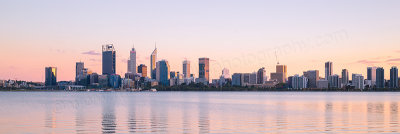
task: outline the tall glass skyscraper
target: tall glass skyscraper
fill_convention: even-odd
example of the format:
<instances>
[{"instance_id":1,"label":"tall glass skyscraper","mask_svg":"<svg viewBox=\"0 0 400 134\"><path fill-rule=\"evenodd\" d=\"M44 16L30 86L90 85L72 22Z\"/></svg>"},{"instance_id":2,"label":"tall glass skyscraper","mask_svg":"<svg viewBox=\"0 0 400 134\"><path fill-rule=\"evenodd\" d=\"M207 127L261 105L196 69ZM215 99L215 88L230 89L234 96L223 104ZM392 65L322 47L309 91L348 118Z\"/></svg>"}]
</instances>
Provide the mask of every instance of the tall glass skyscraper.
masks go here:
<instances>
[{"instance_id":1,"label":"tall glass skyscraper","mask_svg":"<svg viewBox=\"0 0 400 134\"><path fill-rule=\"evenodd\" d=\"M116 74L116 53L113 44L102 45L102 73L103 75L107 75Z\"/></svg>"},{"instance_id":2,"label":"tall glass skyscraper","mask_svg":"<svg viewBox=\"0 0 400 134\"><path fill-rule=\"evenodd\" d=\"M55 67L46 67L45 70L45 85L48 86L57 86L57 68Z\"/></svg>"},{"instance_id":3,"label":"tall glass skyscraper","mask_svg":"<svg viewBox=\"0 0 400 134\"><path fill-rule=\"evenodd\" d=\"M170 73L170 67L168 61L164 60L160 60L162 61L158 61L157 64L156 70L157 76L156 74L156 79L161 85L165 86L169 86L170 84L169 85Z\"/></svg>"},{"instance_id":4,"label":"tall glass skyscraper","mask_svg":"<svg viewBox=\"0 0 400 134\"><path fill-rule=\"evenodd\" d=\"M199 78L201 78L205 79L206 82L209 82L209 58L199 58Z\"/></svg>"},{"instance_id":5,"label":"tall glass skyscraper","mask_svg":"<svg viewBox=\"0 0 400 134\"><path fill-rule=\"evenodd\" d=\"M186 60L184 61L183 62L183 72L184 78L189 78L190 76L190 61Z\"/></svg>"},{"instance_id":6,"label":"tall glass skyscraper","mask_svg":"<svg viewBox=\"0 0 400 134\"><path fill-rule=\"evenodd\" d=\"M385 86L384 71L385 70L381 67L380 67L376 69L376 87L379 88L384 88Z\"/></svg>"},{"instance_id":7,"label":"tall glass skyscraper","mask_svg":"<svg viewBox=\"0 0 400 134\"><path fill-rule=\"evenodd\" d=\"M343 69L342 72L342 82L343 86L347 86L347 85L349 82L349 74L347 69Z\"/></svg>"},{"instance_id":8,"label":"tall glass skyscraper","mask_svg":"<svg viewBox=\"0 0 400 134\"><path fill-rule=\"evenodd\" d=\"M157 53L157 49L156 46L150 57L150 69L151 79L156 79L156 67Z\"/></svg>"},{"instance_id":9,"label":"tall glass skyscraper","mask_svg":"<svg viewBox=\"0 0 400 134\"><path fill-rule=\"evenodd\" d=\"M368 67L367 70L367 80L370 80L372 85L372 86L376 84L376 71L377 67Z\"/></svg>"},{"instance_id":10,"label":"tall glass skyscraper","mask_svg":"<svg viewBox=\"0 0 400 134\"><path fill-rule=\"evenodd\" d=\"M333 71L332 67L333 69L332 64L332 62L329 61L325 63L325 80L328 80L328 77L332 75L332 69Z\"/></svg>"},{"instance_id":11,"label":"tall glass skyscraper","mask_svg":"<svg viewBox=\"0 0 400 134\"><path fill-rule=\"evenodd\" d=\"M131 73L136 74L137 70L136 72L136 52L134 46L130 52L130 56L127 64L128 68L127 66L127 72Z\"/></svg>"},{"instance_id":12,"label":"tall glass skyscraper","mask_svg":"<svg viewBox=\"0 0 400 134\"><path fill-rule=\"evenodd\" d=\"M390 70L390 87L393 88L397 88L399 87L399 83L397 82L399 82L398 75L398 68L394 66L394 68L393 66Z\"/></svg>"}]
</instances>

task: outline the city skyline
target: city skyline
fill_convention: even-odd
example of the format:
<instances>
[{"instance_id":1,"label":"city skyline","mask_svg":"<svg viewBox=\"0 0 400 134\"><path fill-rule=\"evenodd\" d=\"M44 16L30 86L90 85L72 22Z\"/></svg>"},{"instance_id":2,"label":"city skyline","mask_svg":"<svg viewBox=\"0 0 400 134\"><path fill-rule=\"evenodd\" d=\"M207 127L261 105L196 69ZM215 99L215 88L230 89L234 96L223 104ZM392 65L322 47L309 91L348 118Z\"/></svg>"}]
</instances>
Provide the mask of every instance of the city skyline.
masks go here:
<instances>
[{"instance_id":1,"label":"city skyline","mask_svg":"<svg viewBox=\"0 0 400 134\"><path fill-rule=\"evenodd\" d=\"M172 71L181 71L184 58L191 62L191 74L198 74L198 57L210 57L210 79L217 79L220 75L220 71L224 68L228 68L232 74L236 72L251 73L264 66L267 74L274 72L277 60L288 67L287 72L288 77L309 70L319 70L320 74L324 74L324 62L333 61L333 69L332 74L341 74L341 69L347 69L350 74L357 73L367 77L367 67L377 66L385 69L385 79L389 79L390 67L400 65L399 29L400 17L394 13L400 10L396 7L400 1L382 2L378 3L373 1L342 1L338 2L328 1L312 1L312 5L300 2L281 2L267 1L241 2L235 1L171 2L160 1L156 2L130 2L126 3L110 2L87 3L83 2L60 2L48 1L43 5L38 6L36 2L22 4L14 1L1 1L0 5L4 5L3 11L0 15L3 19L0 23L0 32L3 49L0 49L0 55L4 60L0 67L0 79L17 79L22 80L44 82L44 67L52 66L57 67L57 81L70 81L75 79L75 62L80 61L85 62L85 67L94 72L101 74L101 50L99 46L106 44L114 44L116 52L116 73L121 75L127 72L127 61L133 43L137 54L137 65L144 64L150 68L149 55L153 50L154 42L157 42L158 53L156 58L168 60ZM99 11L109 6L118 7L112 11ZM160 9L155 11L145 7L154 7ZM355 4L359 5L355 7L349 6Z\"/></svg>"}]
</instances>

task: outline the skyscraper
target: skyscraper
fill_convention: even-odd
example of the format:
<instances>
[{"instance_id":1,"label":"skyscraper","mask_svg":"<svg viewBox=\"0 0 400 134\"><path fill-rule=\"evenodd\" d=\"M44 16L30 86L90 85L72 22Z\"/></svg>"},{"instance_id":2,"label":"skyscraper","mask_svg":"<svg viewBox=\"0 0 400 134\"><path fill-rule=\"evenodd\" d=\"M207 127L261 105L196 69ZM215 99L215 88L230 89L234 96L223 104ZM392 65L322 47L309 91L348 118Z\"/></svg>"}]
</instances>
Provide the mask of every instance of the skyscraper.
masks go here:
<instances>
[{"instance_id":1,"label":"skyscraper","mask_svg":"<svg viewBox=\"0 0 400 134\"><path fill-rule=\"evenodd\" d=\"M138 73L141 73L142 75L142 77L147 77L147 66L143 64L142 64L138 66Z\"/></svg>"},{"instance_id":2,"label":"skyscraper","mask_svg":"<svg viewBox=\"0 0 400 134\"><path fill-rule=\"evenodd\" d=\"M302 89L307 88L308 79L304 76L294 75L292 78L292 83L291 81L292 86L290 86L294 89Z\"/></svg>"},{"instance_id":3,"label":"skyscraper","mask_svg":"<svg viewBox=\"0 0 400 134\"><path fill-rule=\"evenodd\" d=\"M260 68L257 72L257 84L264 84L266 80L265 79L266 75L266 71L264 67Z\"/></svg>"},{"instance_id":4,"label":"skyscraper","mask_svg":"<svg viewBox=\"0 0 400 134\"><path fill-rule=\"evenodd\" d=\"M376 70L376 87L379 88L384 88L385 86L384 71L385 70L381 67L378 67Z\"/></svg>"},{"instance_id":5,"label":"skyscraper","mask_svg":"<svg viewBox=\"0 0 400 134\"><path fill-rule=\"evenodd\" d=\"M333 69L332 65L333 63L329 61L325 63L325 80L328 80L328 77L332 75L332 67Z\"/></svg>"},{"instance_id":6,"label":"skyscraper","mask_svg":"<svg viewBox=\"0 0 400 134\"><path fill-rule=\"evenodd\" d=\"M340 87L341 83L338 75L332 75L328 77L329 88L340 88L341 86Z\"/></svg>"},{"instance_id":7,"label":"skyscraper","mask_svg":"<svg viewBox=\"0 0 400 134\"><path fill-rule=\"evenodd\" d=\"M130 56L128 62L127 60L128 64L127 62L128 67L127 68L127 72L130 73L136 74L136 52L134 46L130 52Z\"/></svg>"},{"instance_id":8,"label":"skyscraper","mask_svg":"<svg viewBox=\"0 0 400 134\"><path fill-rule=\"evenodd\" d=\"M319 78L319 70L310 70L308 71L303 73L304 76L308 78L308 88L317 88L317 81L321 80Z\"/></svg>"},{"instance_id":9,"label":"skyscraper","mask_svg":"<svg viewBox=\"0 0 400 134\"><path fill-rule=\"evenodd\" d=\"M209 58L199 58L199 78L203 79L207 82L209 82Z\"/></svg>"},{"instance_id":10,"label":"skyscraper","mask_svg":"<svg viewBox=\"0 0 400 134\"><path fill-rule=\"evenodd\" d=\"M349 82L349 74L347 69L343 69L342 72L342 82L343 88L345 85L346 87Z\"/></svg>"},{"instance_id":11,"label":"skyscraper","mask_svg":"<svg viewBox=\"0 0 400 134\"><path fill-rule=\"evenodd\" d=\"M102 74L104 75L108 75L115 74L116 72L116 53L113 44L102 45Z\"/></svg>"},{"instance_id":12,"label":"skyscraper","mask_svg":"<svg viewBox=\"0 0 400 134\"><path fill-rule=\"evenodd\" d=\"M184 78L190 78L190 61L186 60L184 61L183 62L183 72Z\"/></svg>"},{"instance_id":13,"label":"skyscraper","mask_svg":"<svg viewBox=\"0 0 400 134\"><path fill-rule=\"evenodd\" d=\"M390 69L390 87L393 88L398 88L399 86L398 80L399 82L398 75L398 68L394 66Z\"/></svg>"},{"instance_id":14,"label":"skyscraper","mask_svg":"<svg viewBox=\"0 0 400 134\"><path fill-rule=\"evenodd\" d=\"M168 61L164 60L160 60L162 61L158 61L156 65L157 66L156 69L156 80L161 84L159 85L168 86L170 85L169 81L170 77L170 67Z\"/></svg>"},{"instance_id":15,"label":"skyscraper","mask_svg":"<svg viewBox=\"0 0 400 134\"><path fill-rule=\"evenodd\" d=\"M370 80L372 85L370 86L376 85L376 71L377 67L368 67L367 70L367 80Z\"/></svg>"},{"instance_id":16,"label":"skyscraper","mask_svg":"<svg viewBox=\"0 0 400 134\"><path fill-rule=\"evenodd\" d=\"M57 86L57 68L55 67L46 67L45 70L45 85L48 86Z\"/></svg>"},{"instance_id":17,"label":"skyscraper","mask_svg":"<svg viewBox=\"0 0 400 134\"><path fill-rule=\"evenodd\" d=\"M150 71L151 77L152 79L156 79L156 67L157 53L157 49L156 46L150 57Z\"/></svg>"},{"instance_id":18,"label":"skyscraper","mask_svg":"<svg viewBox=\"0 0 400 134\"><path fill-rule=\"evenodd\" d=\"M364 76L363 76L360 74L352 74L352 85L356 88L354 89L359 89L363 90L364 88Z\"/></svg>"},{"instance_id":19,"label":"skyscraper","mask_svg":"<svg viewBox=\"0 0 400 134\"><path fill-rule=\"evenodd\" d=\"M84 67L84 63L82 62L76 62L76 77L74 78L77 78L83 74Z\"/></svg>"},{"instance_id":20,"label":"skyscraper","mask_svg":"<svg viewBox=\"0 0 400 134\"><path fill-rule=\"evenodd\" d=\"M284 83L286 82L287 76L287 66L285 65L276 65L276 73L281 73L283 77L279 80L278 78L278 80L279 82Z\"/></svg>"}]
</instances>

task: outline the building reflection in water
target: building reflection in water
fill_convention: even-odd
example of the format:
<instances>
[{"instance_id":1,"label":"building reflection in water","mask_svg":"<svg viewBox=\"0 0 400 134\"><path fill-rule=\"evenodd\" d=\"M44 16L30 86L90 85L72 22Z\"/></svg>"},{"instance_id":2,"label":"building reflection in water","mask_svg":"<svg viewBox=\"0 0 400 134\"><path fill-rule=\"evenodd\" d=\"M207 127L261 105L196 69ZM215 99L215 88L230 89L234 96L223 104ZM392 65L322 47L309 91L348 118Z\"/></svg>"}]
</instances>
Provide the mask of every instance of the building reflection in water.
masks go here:
<instances>
[{"instance_id":1,"label":"building reflection in water","mask_svg":"<svg viewBox=\"0 0 400 134\"><path fill-rule=\"evenodd\" d=\"M116 99L114 95L115 94L109 94L105 93L103 97L107 99L102 99L102 107L103 105L102 112L102 123L101 121L103 133L115 133L116 131L116 125L117 127L116 121L115 108L116 102L115 104Z\"/></svg>"}]
</instances>

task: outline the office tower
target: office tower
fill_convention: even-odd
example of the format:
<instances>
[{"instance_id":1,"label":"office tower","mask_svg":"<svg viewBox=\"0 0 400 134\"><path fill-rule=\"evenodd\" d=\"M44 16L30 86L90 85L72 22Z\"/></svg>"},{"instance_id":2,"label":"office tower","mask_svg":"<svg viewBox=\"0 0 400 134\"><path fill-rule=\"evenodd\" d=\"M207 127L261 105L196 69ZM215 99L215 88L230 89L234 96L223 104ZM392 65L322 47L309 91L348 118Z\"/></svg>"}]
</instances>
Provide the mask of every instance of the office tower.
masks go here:
<instances>
[{"instance_id":1,"label":"office tower","mask_svg":"<svg viewBox=\"0 0 400 134\"><path fill-rule=\"evenodd\" d=\"M295 89L302 89L307 88L308 79L304 76L294 75L292 78L292 83L291 81L292 85L292 88Z\"/></svg>"},{"instance_id":2,"label":"office tower","mask_svg":"<svg viewBox=\"0 0 400 134\"><path fill-rule=\"evenodd\" d=\"M108 75L115 74L116 72L116 53L113 44L102 45L102 74L104 75Z\"/></svg>"},{"instance_id":3,"label":"office tower","mask_svg":"<svg viewBox=\"0 0 400 134\"><path fill-rule=\"evenodd\" d=\"M127 60L128 64L127 62L128 67L127 68L127 72L131 73L136 74L136 52L134 46L130 52L130 56L128 62Z\"/></svg>"},{"instance_id":4,"label":"office tower","mask_svg":"<svg viewBox=\"0 0 400 134\"><path fill-rule=\"evenodd\" d=\"M332 62L329 61L325 63L325 80L328 80L328 77L332 75L332 70L333 66L332 68Z\"/></svg>"},{"instance_id":5,"label":"office tower","mask_svg":"<svg viewBox=\"0 0 400 134\"><path fill-rule=\"evenodd\" d=\"M93 85L99 83L99 77L98 79L99 75L97 73L93 73L88 76L89 78L89 85Z\"/></svg>"},{"instance_id":6,"label":"office tower","mask_svg":"<svg viewBox=\"0 0 400 134\"><path fill-rule=\"evenodd\" d=\"M208 84L209 80L209 58L199 58L199 78L204 79Z\"/></svg>"},{"instance_id":7,"label":"office tower","mask_svg":"<svg viewBox=\"0 0 400 134\"><path fill-rule=\"evenodd\" d=\"M285 65L277 65L276 68L276 73L281 73L283 77L278 79L278 81L282 83L286 83L287 75L287 66Z\"/></svg>"},{"instance_id":8,"label":"office tower","mask_svg":"<svg viewBox=\"0 0 400 134\"><path fill-rule=\"evenodd\" d=\"M303 73L304 76L308 78L308 84L307 84L309 88L317 88L317 81L321 80L319 78L319 70L310 70L308 71Z\"/></svg>"},{"instance_id":9,"label":"office tower","mask_svg":"<svg viewBox=\"0 0 400 134\"><path fill-rule=\"evenodd\" d=\"M178 73L174 71L170 71L170 79L177 78L178 77Z\"/></svg>"},{"instance_id":10,"label":"office tower","mask_svg":"<svg viewBox=\"0 0 400 134\"><path fill-rule=\"evenodd\" d=\"M143 64L142 64L138 66L138 73L141 73L142 75L142 77L147 77L147 66Z\"/></svg>"},{"instance_id":11,"label":"office tower","mask_svg":"<svg viewBox=\"0 0 400 134\"><path fill-rule=\"evenodd\" d=\"M57 86L57 68L55 67L46 67L45 70L45 85L48 86Z\"/></svg>"},{"instance_id":12,"label":"office tower","mask_svg":"<svg viewBox=\"0 0 400 134\"><path fill-rule=\"evenodd\" d=\"M157 49L156 46L150 57L150 71L151 79L156 79L156 67L157 53Z\"/></svg>"},{"instance_id":13,"label":"office tower","mask_svg":"<svg viewBox=\"0 0 400 134\"><path fill-rule=\"evenodd\" d=\"M349 81L349 77L348 70L347 69L343 69L342 72L342 84L343 86L341 87L344 87L348 85Z\"/></svg>"},{"instance_id":14,"label":"office tower","mask_svg":"<svg viewBox=\"0 0 400 134\"><path fill-rule=\"evenodd\" d=\"M232 76L232 85L235 86L241 86L245 83L242 81L244 81L242 76L244 75L240 73L234 73Z\"/></svg>"},{"instance_id":15,"label":"office tower","mask_svg":"<svg viewBox=\"0 0 400 134\"><path fill-rule=\"evenodd\" d=\"M264 84L266 80L265 79L266 75L266 71L264 67L260 68L257 72L257 84Z\"/></svg>"},{"instance_id":16,"label":"office tower","mask_svg":"<svg viewBox=\"0 0 400 134\"><path fill-rule=\"evenodd\" d=\"M341 82L339 80L339 76L337 75L332 75L328 77L329 88L340 88Z\"/></svg>"},{"instance_id":17,"label":"office tower","mask_svg":"<svg viewBox=\"0 0 400 134\"><path fill-rule=\"evenodd\" d=\"M231 77L229 71L229 69L225 68L222 70L222 76L220 77L224 77L222 78L227 79Z\"/></svg>"},{"instance_id":18,"label":"office tower","mask_svg":"<svg viewBox=\"0 0 400 134\"><path fill-rule=\"evenodd\" d=\"M242 86L245 85L250 84L250 73L244 73L243 75L242 73L243 81Z\"/></svg>"},{"instance_id":19,"label":"office tower","mask_svg":"<svg viewBox=\"0 0 400 134\"><path fill-rule=\"evenodd\" d=\"M372 86L376 85L376 71L377 67L368 67L367 70L367 80L371 81Z\"/></svg>"},{"instance_id":20,"label":"office tower","mask_svg":"<svg viewBox=\"0 0 400 134\"><path fill-rule=\"evenodd\" d=\"M293 80L293 76L289 76L287 82L288 88L293 88L292 84Z\"/></svg>"},{"instance_id":21,"label":"office tower","mask_svg":"<svg viewBox=\"0 0 400 134\"><path fill-rule=\"evenodd\" d=\"M190 78L190 61L186 60L184 61L183 62L183 72L184 78Z\"/></svg>"},{"instance_id":22,"label":"office tower","mask_svg":"<svg viewBox=\"0 0 400 134\"><path fill-rule=\"evenodd\" d=\"M109 85L110 87L116 89L120 87L121 83L121 76L116 74L111 74L113 75L109 75L108 79Z\"/></svg>"},{"instance_id":23,"label":"office tower","mask_svg":"<svg viewBox=\"0 0 400 134\"><path fill-rule=\"evenodd\" d=\"M364 88L364 76L363 76L360 74L352 74L352 85L356 88L354 89L359 89L363 90Z\"/></svg>"},{"instance_id":24,"label":"office tower","mask_svg":"<svg viewBox=\"0 0 400 134\"><path fill-rule=\"evenodd\" d=\"M398 72L398 68L394 66L390 69L390 87L393 88L399 88L399 84L398 81L399 83Z\"/></svg>"},{"instance_id":25,"label":"office tower","mask_svg":"<svg viewBox=\"0 0 400 134\"><path fill-rule=\"evenodd\" d=\"M84 64L83 62L76 62L76 78L77 78L83 74Z\"/></svg>"},{"instance_id":26,"label":"office tower","mask_svg":"<svg viewBox=\"0 0 400 134\"><path fill-rule=\"evenodd\" d=\"M254 72L250 74L249 77L249 84L257 84L257 74L258 73Z\"/></svg>"},{"instance_id":27,"label":"office tower","mask_svg":"<svg viewBox=\"0 0 400 134\"><path fill-rule=\"evenodd\" d=\"M170 67L168 61L164 60L160 60L162 61L158 61L156 65L156 80L161 84L159 85L168 86L170 85L169 81L170 77Z\"/></svg>"},{"instance_id":28,"label":"office tower","mask_svg":"<svg viewBox=\"0 0 400 134\"><path fill-rule=\"evenodd\" d=\"M376 87L379 88L384 88L385 86L384 71L385 70L381 67L378 67L376 70Z\"/></svg>"}]
</instances>

